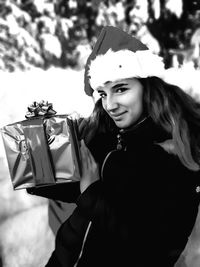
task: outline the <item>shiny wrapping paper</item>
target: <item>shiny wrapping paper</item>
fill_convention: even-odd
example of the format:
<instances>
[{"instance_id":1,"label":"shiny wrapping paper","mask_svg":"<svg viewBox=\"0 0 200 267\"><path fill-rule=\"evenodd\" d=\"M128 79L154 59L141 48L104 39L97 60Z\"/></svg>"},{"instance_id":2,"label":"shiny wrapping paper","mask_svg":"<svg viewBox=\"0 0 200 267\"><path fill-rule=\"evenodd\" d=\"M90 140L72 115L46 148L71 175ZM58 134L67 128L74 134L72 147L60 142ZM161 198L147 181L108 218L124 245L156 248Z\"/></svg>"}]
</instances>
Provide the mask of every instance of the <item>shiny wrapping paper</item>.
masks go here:
<instances>
[{"instance_id":1,"label":"shiny wrapping paper","mask_svg":"<svg viewBox=\"0 0 200 267\"><path fill-rule=\"evenodd\" d=\"M4 126L1 130L3 140L9 168L10 174L14 189L19 189L33 187L52 185L58 183L79 181L81 176L81 163L80 158L79 143L77 135L76 121L71 119L69 115L55 115L48 117L42 116L30 118L30 119Z\"/></svg>"}]
</instances>

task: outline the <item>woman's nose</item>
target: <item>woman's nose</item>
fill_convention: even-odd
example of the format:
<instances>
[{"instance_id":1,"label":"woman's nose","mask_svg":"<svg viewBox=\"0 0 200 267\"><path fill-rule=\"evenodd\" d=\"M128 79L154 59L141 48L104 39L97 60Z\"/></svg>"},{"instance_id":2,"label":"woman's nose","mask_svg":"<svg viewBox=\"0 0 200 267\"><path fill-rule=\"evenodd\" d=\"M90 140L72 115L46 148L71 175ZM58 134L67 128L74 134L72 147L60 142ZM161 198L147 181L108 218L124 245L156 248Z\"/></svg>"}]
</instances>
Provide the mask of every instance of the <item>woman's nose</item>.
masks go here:
<instances>
[{"instance_id":1,"label":"woman's nose","mask_svg":"<svg viewBox=\"0 0 200 267\"><path fill-rule=\"evenodd\" d=\"M109 111L115 110L118 106L116 99L113 97L107 97L106 102L106 109Z\"/></svg>"}]
</instances>

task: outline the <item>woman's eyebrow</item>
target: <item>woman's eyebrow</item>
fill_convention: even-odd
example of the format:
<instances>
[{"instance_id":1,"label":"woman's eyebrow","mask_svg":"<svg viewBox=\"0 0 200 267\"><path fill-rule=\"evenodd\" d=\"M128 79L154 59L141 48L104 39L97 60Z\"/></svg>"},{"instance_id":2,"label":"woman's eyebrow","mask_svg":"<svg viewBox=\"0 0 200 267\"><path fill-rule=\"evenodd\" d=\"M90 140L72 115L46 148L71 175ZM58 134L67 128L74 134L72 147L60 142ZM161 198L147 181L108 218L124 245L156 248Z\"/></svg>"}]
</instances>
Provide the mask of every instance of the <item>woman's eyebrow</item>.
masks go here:
<instances>
[{"instance_id":1,"label":"woman's eyebrow","mask_svg":"<svg viewBox=\"0 0 200 267\"><path fill-rule=\"evenodd\" d=\"M112 85L112 89L116 89L121 87L129 85L126 83L120 83L118 84L117 84L113 86Z\"/></svg>"},{"instance_id":2,"label":"woman's eyebrow","mask_svg":"<svg viewBox=\"0 0 200 267\"><path fill-rule=\"evenodd\" d=\"M116 89L120 88L124 86L127 86L129 84L125 83L119 83L111 87L111 89ZM102 89L97 89L97 92L100 93L104 92L104 90Z\"/></svg>"}]
</instances>

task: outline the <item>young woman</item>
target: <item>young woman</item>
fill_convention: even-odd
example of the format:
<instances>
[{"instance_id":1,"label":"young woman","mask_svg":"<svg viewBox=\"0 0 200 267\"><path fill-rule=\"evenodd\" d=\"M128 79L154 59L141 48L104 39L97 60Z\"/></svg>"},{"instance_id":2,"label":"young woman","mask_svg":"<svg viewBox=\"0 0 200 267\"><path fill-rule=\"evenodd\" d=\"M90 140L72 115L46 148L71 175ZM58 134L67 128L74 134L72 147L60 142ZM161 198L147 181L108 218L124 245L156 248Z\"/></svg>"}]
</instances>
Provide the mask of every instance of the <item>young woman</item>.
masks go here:
<instances>
[{"instance_id":1,"label":"young woman","mask_svg":"<svg viewBox=\"0 0 200 267\"><path fill-rule=\"evenodd\" d=\"M199 199L199 190L200 146L199 142L200 122L200 104L178 87L167 83L163 80L161 70L163 66L156 55L152 55L145 45L126 33L114 27L105 27L102 31L90 57L87 62L85 74L85 90L88 95L92 95L94 90L101 97L95 104L94 112L89 119L80 121L80 130L84 140L81 145L81 150L83 161L83 174L80 183L80 194L76 201L77 206L70 218L63 223L57 232L55 249L46 267L57 266L97 267L126 266L144 267L148 266L161 267L171 267L176 265L192 231L198 211Z\"/></svg>"}]
</instances>

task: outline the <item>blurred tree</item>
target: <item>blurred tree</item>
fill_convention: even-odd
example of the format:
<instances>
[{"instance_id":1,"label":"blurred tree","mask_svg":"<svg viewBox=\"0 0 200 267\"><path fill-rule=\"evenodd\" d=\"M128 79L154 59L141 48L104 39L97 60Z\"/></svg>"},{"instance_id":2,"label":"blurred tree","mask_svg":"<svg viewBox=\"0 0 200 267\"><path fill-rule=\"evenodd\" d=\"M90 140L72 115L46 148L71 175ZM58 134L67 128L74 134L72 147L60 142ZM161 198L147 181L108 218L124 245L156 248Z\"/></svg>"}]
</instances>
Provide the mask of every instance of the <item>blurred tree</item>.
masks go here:
<instances>
[{"instance_id":1,"label":"blurred tree","mask_svg":"<svg viewBox=\"0 0 200 267\"><path fill-rule=\"evenodd\" d=\"M200 26L200 0L146 0L142 1L136 0L109 0L111 1L91 0L93 10L98 10L96 21L96 25L93 23L87 25L88 28L92 27L92 29L86 29L93 34L96 33L100 30L102 26L108 25L112 25L120 27L125 30L126 30L142 39L145 35L149 35L151 38L146 38L150 43L146 45L151 46L151 42L155 42L153 38L159 43L159 50L155 47L155 51L160 53L161 56L163 56L165 64L167 68L173 65L172 59L174 55L181 55L183 59L193 60L196 61L200 56L197 52L197 41L196 46L191 43L193 35ZM122 10L125 16L123 17L119 14ZM89 3L90 1L83 0L80 2ZM123 8L120 11L120 3ZM194 66L198 67L197 64ZM92 21L94 22L94 17Z\"/></svg>"},{"instance_id":2,"label":"blurred tree","mask_svg":"<svg viewBox=\"0 0 200 267\"><path fill-rule=\"evenodd\" d=\"M147 26L152 35L157 39L160 45L161 49L161 54L164 58L167 67L171 66L172 62L172 55L184 51L191 50L191 39L193 34L197 28L200 28L200 1L196 0L180 0L176 7L174 0L171 5L175 5L176 8L174 11L172 6L170 7L169 2L173 1L167 1L161 0L159 1L160 7L160 14L156 18L155 0L148 0L148 11L149 15L147 23ZM182 11L177 15L176 10L181 7ZM174 51L174 54L169 52Z\"/></svg>"},{"instance_id":3,"label":"blurred tree","mask_svg":"<svg viewBox=\"0 0 200 267\"><path fill-rule=\"evenodd\" d=\"M164 57L166 67L170 67L173 63L175 56L180 62L194 61L196 67L199 67L199 54L200 34L198 30L200 27L200 1L198 0L129 0L19 0L0 1L0 69L11 71L18 69L28 69L32 66L47 68L53 65L64 67L76 67L80 68L84 67L84 63L83 58L86 58L103 26L110 25L117 26L135 35L150 47L154 52L159 54ZM85 56L79 55L84 51Z\"/></svg>"}]
</instances>

